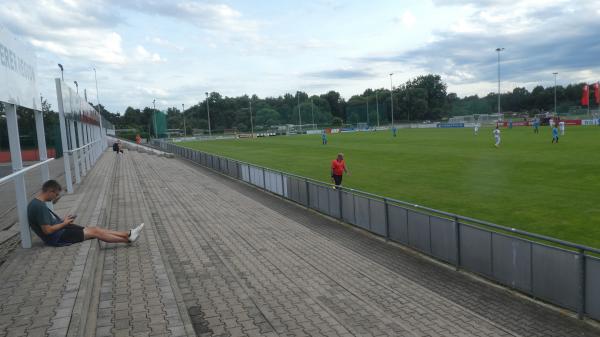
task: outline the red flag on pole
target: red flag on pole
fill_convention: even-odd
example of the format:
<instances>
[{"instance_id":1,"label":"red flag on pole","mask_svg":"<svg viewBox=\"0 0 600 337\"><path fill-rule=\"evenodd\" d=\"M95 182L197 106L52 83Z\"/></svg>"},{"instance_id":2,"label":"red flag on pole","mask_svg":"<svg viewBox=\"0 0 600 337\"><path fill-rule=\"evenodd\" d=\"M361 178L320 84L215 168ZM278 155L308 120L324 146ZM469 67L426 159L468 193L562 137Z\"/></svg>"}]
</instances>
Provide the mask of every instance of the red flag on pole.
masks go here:
<instances>
[{"instance_id":1,"label":"red flag on pole","mask_svg":"<svg viewBox=\"0 0 600 337\"><path fill-rule=\"evenodd\" d=\"M600 86L598 82L596 82L593 87L594 87L594 92L595 100L596 104L600 104Z\"/></svg>"},{"instance_id":2,"label":"red flag on pole","mask_svg":"<svg viewBox=\"0 0 600 337\"><path fill-rule=\"evenodd\" d=\"M586 83L583 87L583 91L581 101L581 105L585 106L589 106L589 88L587 84Z\"/></svg>"}]
</instances>

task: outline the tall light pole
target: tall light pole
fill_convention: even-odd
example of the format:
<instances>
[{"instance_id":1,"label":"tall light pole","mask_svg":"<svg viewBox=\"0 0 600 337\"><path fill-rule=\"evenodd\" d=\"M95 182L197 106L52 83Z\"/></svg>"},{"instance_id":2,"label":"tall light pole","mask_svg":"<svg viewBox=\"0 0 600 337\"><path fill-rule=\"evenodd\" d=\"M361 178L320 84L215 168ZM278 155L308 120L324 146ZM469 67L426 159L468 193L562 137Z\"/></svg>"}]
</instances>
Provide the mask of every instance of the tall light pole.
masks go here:
<instances>
[{"instance_id":1,"label":"tall light pole","mask_svg":"<svg viewBox=\"0 0 600 337\"><path fill-rule=\"evenodd\" d=\"M99 109L99 104L100 106L99 100L98 83L97 78L96 69L94 66L93 68L95 79L96 88L97 100L98 108L98 112L100 112Z\"/></svg>"},{"instance_id":2,"label":"tall light pole","mask_svg":"<svg viewBox=\"0 0 600 337\"><path fill-rule=\"evenodd\" d=\"M315 128L314 117L314 107L313 100L311 97L311 110L312 120L313 128Z\"/></svg>"},{"instance_id":3,"label":"tall light pole","mask_svg":"<svg viewBox=\"0 0 600 337\"><path fill-rule=\"evenodd\" d=\"M212 135L211 130L210 118L209 103L209 94L210 93L206 92L206 97L207 115L208 120L209 136L211 136Z\"/></svg>"},{"instance_id":4,"label":"tall light pole","mask_svg":"<svg viewBox=\"0 0 600 337\"><path fill-rule=\"evenodd\" d=\"M59 63L58 66L60 68L61 74L61 78L63 82L64 80L64 70L62 64Z\"/></svg>"},{"instance_id":5,"label":"tall light pole","mask_svg":"<svg viewBox=\"0 0 600 337\"><path fill-rule=\"evenodd\" d=\"M184 124L184 137L187 137L186 128L186 121L185 114L184 103L182 103L182 112Z\"/></svg>"},{"instance_id":6,"label":"tall light pole","mask_svg":"<svg viewBox=\"0 0 600 337\"><path fill-rule=\"evenodd\" d=\"M376 108L377 120L377 124L378 128L380 126L379 119L379 112L378 97L378 93L379 92L375 91L376 101Z\"/></svg>"},{"instance_id":7,"label":"tall light pole","mask_svg":"<svg viewBox=\"0 0 600 337\"><path fill-rule=\"evenodd\" d=\"M557 97L556 93L557 85L557 76L558 72L553 72L554 78L554 114L557 115Z\"/></svg>"},{"instance_id":8,"label":"tall light pole","mask_svg":"<svg viewBox=\"0 0 600 337\"><path fill-rule=\"evenodd\" d=\"M251 130L251 134L252 140L254 137L253 126L252 109L252 97L250 97L249 100L249 108L250 116Z\"/></svg>"},{"instance_id":9,"label":"tall light pole","mask_svg":"<svg viewBox=\"0 0 600 337\"><path fill-rule=\"evenodd\" d=\"M153 120L155 135L156 138L158 138L157 133L156 116L156 110L155 103L155 99L153 99Z\"/></svg>"},{"instance_id":10,"label":"tall light pole","mask_svg":"<svg viewBox=\"0 0 600 337\"><path fill-rule=\"evenodd\" d=\"M299 118L299 123L300 131L302 131L301 115L300 102L300 98L299 91L297 91L298 108Z\"/></svg>"},{"instance_id":11,"label":"tall light pole","mask_svg":"<svg viewBox=\"0 0 600 337\"><path fill-rule=\"evenodd\" d=\"M367 124L367 128L369 125L369 104L368 95L366 98L366 114Z\"/></svg>"},{"instance_id":12,"label":"tall light pole","mask_svg":"<svg viewBox=\"0 0 600 337\"><path fill-rule=\"evenodd\" d=\"M501 96L500 89L500 52L506 49L504 48L499 48L501 47L497 48L496 49L498 57L498 67L497 65L498 77L498 114L502 113L501 112L501 101L500 94Z\"/></svg>"},{"instance_id":13,"label":"tall light pole","mask_svg":"<svg viewBox=\"0 0 600 337\"><path fill-rule=\"evenodd\" d=\"M389 74L390 78L390 87L391 107L391 117L392 127L394 127L394 119L393 102L393 86L392 77L393 73L391 73Z\"/></svg>"}]
</instances>

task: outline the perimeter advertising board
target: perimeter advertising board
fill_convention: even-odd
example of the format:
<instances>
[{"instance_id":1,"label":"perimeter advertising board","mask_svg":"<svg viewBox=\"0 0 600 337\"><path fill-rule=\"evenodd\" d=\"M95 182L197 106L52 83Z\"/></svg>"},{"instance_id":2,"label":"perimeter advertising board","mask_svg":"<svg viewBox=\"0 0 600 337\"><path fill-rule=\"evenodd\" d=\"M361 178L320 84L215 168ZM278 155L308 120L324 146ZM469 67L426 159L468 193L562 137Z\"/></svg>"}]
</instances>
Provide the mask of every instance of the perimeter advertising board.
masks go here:
<instances>
[{"instance_id":1,"label":"perimeter advertising board","mask_svg":"<svg viewBox=\"0 0 600 337\"><path fill-rule=\"evenodd\" d=\"M25 107L32 109L39 110L40 108L38 92L36 82L36 61L34 52L29 46L18 40L6 30L0 28L0 101Z\"/></svg>"}]
</instances>

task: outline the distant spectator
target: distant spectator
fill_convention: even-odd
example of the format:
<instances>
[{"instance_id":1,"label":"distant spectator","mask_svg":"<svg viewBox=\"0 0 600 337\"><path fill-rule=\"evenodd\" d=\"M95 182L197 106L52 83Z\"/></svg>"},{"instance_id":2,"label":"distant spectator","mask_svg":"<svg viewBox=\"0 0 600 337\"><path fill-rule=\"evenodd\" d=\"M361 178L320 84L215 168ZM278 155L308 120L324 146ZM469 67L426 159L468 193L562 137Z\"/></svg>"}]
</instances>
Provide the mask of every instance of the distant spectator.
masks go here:
<instances>
[{"instance_id":1,"label":"distant spectator","mask_svg":"<svg viewBox=\"0 0 600 337\"><path fill-rule=\"evenodd\" d=\"M552 143L558 143L559 139L559 132L555 124L552 129L552 134L553 138L552 139Z\"/></svg>"},{"instance_id":2,"label":"distant spectator","mask_svg":"<svg viewBox=\"0 0 600 337\"><path fill-rule=\"evenodd\" d=\"M122 154L124 153L123 150L122 144L120 140L117 140L113 145L112 147L114 152L117 154L121 153Z\"/></svg>"},{"instance_id":3,"label":"distant spectator","mask_svg":"<svg viewBox=\"0 0 600 337\"><path fill-rule=\"evenodd\" d=\"M29 225L36 234L41 239L48 245L55 246L65 246L95 238L101 241L112 243L131 243L137 240L145 223L142 223L129 231L114 231L96 227L84 227L72 223L77 216L71 215L67 215L63 220L46 206L46 202L55 202L60 195L62 188L58 182L54 180L48 180L43 184L41 192L29 203L27 210Z\"/></svg>"},{"instance_id":4,"label":"distant spectator","mask_svg":"<svg viewBox=\"0 0 600 337\"><path fill-rule=\"evenodd\" d=\"M337 158L331 162L331 176L336 188L337 188L341 187L342 179L343 174L346 173L350 176L350 173L347 168L344 160L344 156L343 153L338 153Z\"/></svg>"}]
</instances>

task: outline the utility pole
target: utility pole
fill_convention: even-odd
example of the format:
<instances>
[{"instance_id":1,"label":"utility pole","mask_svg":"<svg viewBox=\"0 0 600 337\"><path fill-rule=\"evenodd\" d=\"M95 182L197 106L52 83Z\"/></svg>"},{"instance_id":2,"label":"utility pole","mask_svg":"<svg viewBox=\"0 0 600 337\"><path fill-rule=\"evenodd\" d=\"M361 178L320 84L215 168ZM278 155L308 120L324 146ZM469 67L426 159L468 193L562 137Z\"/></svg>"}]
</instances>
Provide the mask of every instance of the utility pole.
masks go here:
<instances>
[{"instance_id":1,"label":"utility pole","mask_svg":"<svg viewBox=\"0 0 600 337\"><path fill-rule=\"evenodd\" d=\"M254 137L253 126L252 109L252 97L250 97L249 102L250 121L251 125L251 134L252 140Z\"/></svg>"},{"instance_id":2,"label":"utility pole","mask_svg":"<svg viewBox=\"0 0 600 337\"><path fill-rule=\"evenodd\" d=\"M297 91L298 108L299 118L299 123L300 131L302 131L301 114L300 104L300 100L299 91Z\"/></svg>"},{"instance_id":3,"label":"utility pole","mask_svg":"<svg viewBox=\"0 0 600 337\"><path fill-rule=\"evenodd\" d=\"M157 131L156 118L156 114L155 99L153 99L153 121L155 134L155 138L158 138Z\"/></svg>"},{"instance_id":4,"label":"utility pole","mask_svg":"<svg viewBox=\"0 0 600 337\"><path fill-rule=\"evenodd\" d=\"M209 136L211 136L212 135L211 130L210 116L209 105L209 94L210 93L206 92L206 97L207 115L208 120Z\"/></svg>"},{"instance_id":5,"label":"utility pole","mask_svg":"<svg viewBox=\"0 0 600 337\"><path fill-rule=\"evenodd\" d=\"M368 127L370 123L369 122L369 104L368 97L367 95L366 102L366 111L367 127Z\"/></svg>"},{"instance_id":6,"label":"utility pole","mask_svg":"<svg viewBox=\"0 0 600 337\"><path fill-rule=\"evenodd\" d=\"M185 114L184 103L182 103L182 111L184 126L184 137L187 137L186 128L186 121Z\"/></svg>"},{"instance_id":7,"label":"utility pole","mask_svg":"<svg viewBox=\"0 0 600 337\"><path fill-rule=\"evenodd\" d=\"M557 76L558 72L554 72L553 74L554 76L554 114L557 115L557 97L556 93L557 85Z\"/></svg>"},{"instance_id":8,"label":"utility pole","mask_svg":"<svg viewBox=\"0 0 600 337\"><path fill-rule=\"evenodd\" d=\"M393 86L392 77L393 73L391 73L389 74L390 78L390 83L391 89L390 93L391 101L391 115L392 129L394 126L394 119L393 102Z\"/></svg>"},{"instance_id":9,"label":"utility pole","mask_svg":"<svg viewBox=\"0 0 600 337\"><path fill-rule=\"evenodd\" d=\"M501 112L501 108L500 87L500 52L504 50L506 48L498 48L496 49L498 56L498 108L498 114L502 113Z\"/></svg>"},{"instance_id":10,"label":"utility pole","mask_svg":"<svg viewBox=\"0 0 600 337\"><path fill-rule=\"evenodd\" d=\"M315 128L314 117L314 109L313 100L311 97L311 110L312 120L313 128Z\"/></svg>"},{"instance_id":11,"label":"utility pole","mask_svg":"<svg viewBox=\"0 0 600 337\"><path fill-rule=\"evenodd\" d=\"M379 112L378 97L378 93L379 92L375 91L376 99L376 108L377 120L377 124L378 128L380 126L379 119Z\"/></svg>"}]
</instances>

